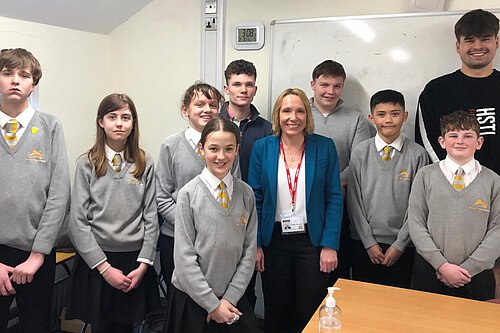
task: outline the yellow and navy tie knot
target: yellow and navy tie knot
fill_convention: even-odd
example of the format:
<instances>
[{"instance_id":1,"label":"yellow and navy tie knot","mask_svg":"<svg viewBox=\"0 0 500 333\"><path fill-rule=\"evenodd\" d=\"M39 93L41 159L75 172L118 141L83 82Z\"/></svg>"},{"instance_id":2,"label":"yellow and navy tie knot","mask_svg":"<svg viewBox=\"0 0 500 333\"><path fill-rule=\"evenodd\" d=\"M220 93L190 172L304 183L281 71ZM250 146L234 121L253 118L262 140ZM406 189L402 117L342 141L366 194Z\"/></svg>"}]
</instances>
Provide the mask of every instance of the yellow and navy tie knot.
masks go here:
<instances>
[{"instance_id":1,"label":"yellow and navy tie knot","mask_svg":"<svg viewBox=\"0 0 500 333\"><path fill-rule=\"evenodd\" d=\"M118 154L115 154L112 161L113 165L113 168L118 174L121 170L122 160L121 155L117 153Z\"/></svg>"},{"instance_id":2,"label":"yellow and navy tie knot","mask_svg":"<svg viewBox=\"0 0 500 333\"><path fill-rule=\"evenodd\" d=\"M382 159L384 161L390 161L391 159L391 153L392 147L386 145L383 150Z\"/></svg>"},{"instance_id":3,"label":"yellow and navy tie knot","mask_svg":"<svg viewBox=\"0 0 500 333\"><path fill-rule=\"evenodd\" d=\"M17 136L16 134L20 126L19 122L18 121L14 119L10 119L5 125L4 127L5 133L4 137L8 145L12 148L16 145L17 141Z\"/></svg>"},{"instance_id":4,"label":"yellow and navy tie knot","mask_svg":"<svg viewBox=\"0 0 500 333\"><path fill-rule=\"evenodd\" d=\"M459 191L465 188L465 184L464 179L465 173L464 171L460 166L455 173L455 175L453 181L453 185L454 189Z\"/></svg>"},{"instance_id":5,"label":"yellow and navy tie knot","mask_svg":"<svg viewBox=\"0 0 500 333\"><path fill-rule=\"evenodd\" d=\"M223 208L227 209L228 207L229 202L230 202L226 186L225 186L224 182L221 181L218 187L218 190L217 201Z\"/></svg>"}]
</instances>

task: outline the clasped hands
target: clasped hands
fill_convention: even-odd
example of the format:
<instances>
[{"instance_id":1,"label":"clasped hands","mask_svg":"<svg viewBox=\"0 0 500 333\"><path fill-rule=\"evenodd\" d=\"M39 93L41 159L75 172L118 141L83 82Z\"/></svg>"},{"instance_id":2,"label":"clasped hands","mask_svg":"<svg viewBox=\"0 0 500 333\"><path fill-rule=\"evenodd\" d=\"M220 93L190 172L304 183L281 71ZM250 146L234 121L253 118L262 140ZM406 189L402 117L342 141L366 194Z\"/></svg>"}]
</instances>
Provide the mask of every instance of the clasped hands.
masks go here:
<instances>
[{"instance_id":1,"label":"clasped hands","mask_svg":"<svg viewBox=\"0 0 500 333\"><path fill-rule=\"evenodd\" d=\"M465 269L457 265L446 263L439 267L436 273L436 277L443 283L448 287L453 288L459 288L463 286L471 281L471 274Z\"/></svg>"},{"instance_id":2,"label":"clasped hands","mask_svg":"<svg viewBox=\"0 0 500 333\"><path fill-rule=\"evenodd\" d=\"M213 320L220 324L223 323L230 325L238 321L242 313L233 305L228 301L224 299L221 299L219 306L213 311L208 314L206 320L208 324L212 320Z\"/></svg>"}]
</instances>

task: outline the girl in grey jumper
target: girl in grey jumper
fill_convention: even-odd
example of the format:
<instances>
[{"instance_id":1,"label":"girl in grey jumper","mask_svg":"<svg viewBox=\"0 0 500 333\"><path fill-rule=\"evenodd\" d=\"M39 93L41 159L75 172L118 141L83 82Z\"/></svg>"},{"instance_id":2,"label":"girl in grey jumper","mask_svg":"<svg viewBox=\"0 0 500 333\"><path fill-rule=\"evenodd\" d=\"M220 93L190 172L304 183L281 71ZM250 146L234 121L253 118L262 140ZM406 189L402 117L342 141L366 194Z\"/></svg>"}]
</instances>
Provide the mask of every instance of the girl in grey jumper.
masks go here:
<instances>
[{"instance_id":1,"label":"girl in grey jumper","mask_svg":"<svg viewBox=\"0 0 500 333\"><path fill-rule=\"evenodd\" d=\"M78 252L71 283L71 298L67 313L67 318L78 318L92 325L92 332L132 332L133 324L142 321L147 313L159 307L159 297L156 285L156 275L152 266L156 252L156 245L159 233L157 218L154 170L152 159L139 147L139 131L137 114L134 103L127 95L114 93L105 97L99 106L96 121L97 132L96 142L89 152L81 155L77 161L72 197L69 229L71 238Z\"/></svg>"},{"instance_id":2,"label":"girl in grey jumper","mask_svg":"<svg viewBox=\"0 0 500 333\"><path fill-rule=\"evenodd\" d=\"M174 255L175 266L169 296L165 331L170 333L183 332L258 332L258 327L252 307L244 294L253 272L256 253L256 243L257 221L254 195L252 189L244 182L231 175L230 170L238 151L239 132L235 124L228 120L218 118L212 120L205 126L200 140L201 150L207 166L203 171L180 190L177 198Z\"/></svg>"},{"instance_id":3,"label":"girl in grey jumper","mask_svg":"<svg viewBox=\"0 0 500 333\"><path fill-rule=\"evenodd\" d=\"M217 89L206 83L195 83L188 88L183 95L181 102L182 115L188 119L189 124L188 129L168 137L161 144L156 174L157 207L161 222L160 239L159 246L161 258L161 273L168 288L171 284L172 273L174 268L173 256L175 212L178 193L181 188L191 180L202 172L205 164L200 153L199 142L203 129L210 120L217 118L219 107L223 100L223 96ZM240 172L236 162L231 170Z\"/></svg>"}]
</instances>

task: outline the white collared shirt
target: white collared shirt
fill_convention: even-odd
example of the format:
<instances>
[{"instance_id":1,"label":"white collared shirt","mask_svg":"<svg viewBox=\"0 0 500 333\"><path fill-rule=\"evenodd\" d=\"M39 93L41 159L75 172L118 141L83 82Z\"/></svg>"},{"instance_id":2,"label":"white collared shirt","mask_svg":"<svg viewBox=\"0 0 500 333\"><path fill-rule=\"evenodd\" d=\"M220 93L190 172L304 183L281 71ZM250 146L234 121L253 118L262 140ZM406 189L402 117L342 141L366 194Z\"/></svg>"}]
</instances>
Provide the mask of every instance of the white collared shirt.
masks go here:
<instances>
[{"instance_id":1,"label":"white collared shirt","mask_svg":"<svg viewBox=\"0 0 500 333\"><path fill-rule=\"evenodd\" d=\"M221 181L223 181L226 187L228 196L230 202L232 196L233 190L233 177L230 170L222 180L218 178L209 171L206 166L201 173L200 177L203 182L207 187L216 200L218 196L218 187Z\"/></svg>"},{"instance_id":2,"label":"white collared shirt","mask_svg":"<svg viewBox=\"0 0 500 333\"><path fill-rule=\"evenodd\" d=\"M291 212L291 206L292 202L291 197L284 160L281 154L280 154L278 166L277 185L277 198L275 216L275 221L280 221L280 215L284 212ZM305 175L306 171L305 154L302 158L302 162L298 177L295 198L295 212L304 212L304 222L307 223L306 202L306 192ZM295 178L296 169L289 168L290 175L292 186Z\"/></svg>"},{"instance_id":3,"label":"white collared shirt","mask_svg":"<svg viewBox=\"0 0 500 333\"><path fill-rule=\"evenodd\" d=\"M400 134L391 144L387 144L379 135L378 133L377 133L374 140L375 140L375 144L376 148L380 155L381 156L383 156L384 152L384 150L383 152L385 146L389 146L393 148L390 153L391 158L394 157L395 151L396 149L399 153L402 149L404 141L404 137Z\"/></svg>"},{"instance_id":4,"label":"white collared shirt","mask_svg":"<svg viewBox=\"0 0 500 333\"><path fill-rule=\"evenodd\" d=\"M30 104L28 104L28 107L16 117L13 118L4 113L5 112L0 111L0 129L2 133L2 137L5 137L5 131L4 126L10 119L14 119L18 121L21 126L18 129L16 133L17 141L19 141L21 137L27 128L29 123L36 112Z\"/></svg>"},{"instance_id":5,"label":"white collared shirt","mask_svg":"<svg viewBox=\"0 0 500 333\"><path fill-rule=\"evenodd\" d=\"M439 164L441 170L449 182L452 184L457 170L460 166L464 170L465 174L463 178L464 178L464 183L466 187L474 180L481 170L481 166L479 162L473 158L472 160L461 166L452 160L447 156L445 159L440 161Z\"/></svg>"},{"instance_id":6,"label":"white collared shirt","mask_svg":"<svg viewBox=\"0 0 500 333\"><path fill-rule=\"evenodd\" d=\"M121 169L123 169L127 164L126 160L124 158L124 153L123 151L119 152L116 152L107 145L105 145L105 149L106 157L108 161L109 165L113 167L113 159L116 154L119 154L121 158L122 163L121 165Z\"/></svg>"},{"instance_id":7,"label":"white collared shirt","mask_svg":"<svg viewBox=\"0 0 500 333\"><path fill-rule=\"evenodd\" d=\"M185 132L185 136L187 140L190 144L194 150L197 150L198 144L201 138L201 133L189 126L188 127Z\"/></svg>"}]
</instances>

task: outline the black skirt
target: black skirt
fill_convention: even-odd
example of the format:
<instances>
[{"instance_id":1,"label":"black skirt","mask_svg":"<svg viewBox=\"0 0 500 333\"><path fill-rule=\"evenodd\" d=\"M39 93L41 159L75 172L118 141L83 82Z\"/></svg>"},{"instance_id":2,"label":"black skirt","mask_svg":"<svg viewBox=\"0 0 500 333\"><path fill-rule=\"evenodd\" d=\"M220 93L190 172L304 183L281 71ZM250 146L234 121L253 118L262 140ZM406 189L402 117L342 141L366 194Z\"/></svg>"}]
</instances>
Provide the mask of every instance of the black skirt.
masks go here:
<instances>
[{"instance_id":1,"label":"black skirt","mask_svg":"<svg viewBox=\"0 0 500 333\"><path fill-rule=\"evenodd\" d=\"M167 311L165 323L163 332L174 333L258 333L260 332L255 314L245 295L241 298L236 307L243 314L237 322L231 325L224 324L219 324L212 320L207 325L206 320L208 314L206 310L201 307L185 293L176 288L172 285L168 291L169 293Z\"/></svg>"},{"instance_id":2,"label":"black skirt","mask_svg":"<svg viewBox=\"0 0 500 333\"><path fill-rule=\"evenodd\" d=\"M126 293L109 285L96 269L91 270L82 258L78 254L75 259L70 285L69 298L66 313L66 319L79 319L91 325L94 329L99 330L112 323L136 324L145 319L146 314L159 308L160 304L156 273L153 267L149 266L140 284L134 289ZM106 252L107 260L113 267L122 271L125 276L140 265L137 261L138 251L131 252Z\"/></svg>"}]
</instances>

